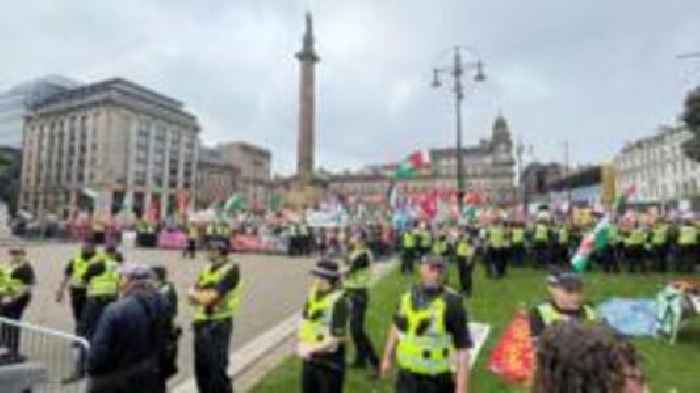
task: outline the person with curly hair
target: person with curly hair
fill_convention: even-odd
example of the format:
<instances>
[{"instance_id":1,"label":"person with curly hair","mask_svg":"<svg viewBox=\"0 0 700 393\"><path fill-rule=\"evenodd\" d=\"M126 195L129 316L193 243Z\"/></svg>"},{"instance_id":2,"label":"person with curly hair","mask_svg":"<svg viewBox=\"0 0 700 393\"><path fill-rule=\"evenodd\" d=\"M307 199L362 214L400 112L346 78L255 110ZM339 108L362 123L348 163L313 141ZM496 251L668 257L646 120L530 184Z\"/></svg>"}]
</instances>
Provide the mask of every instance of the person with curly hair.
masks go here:
<instances>
[{"instance_id":1,"label":"person with curly hair","mask_svg":"<svg viewBox=\"0 0 700 393\"><path fill-rule=\"evenodd\" d=\"M625 340L610 328L602 324L572 320L558 322L547 328L540 339L536 356L536 369L531 393L643 393L648 392L638 355L632 344Z\"/></svg>"}]
</instances>

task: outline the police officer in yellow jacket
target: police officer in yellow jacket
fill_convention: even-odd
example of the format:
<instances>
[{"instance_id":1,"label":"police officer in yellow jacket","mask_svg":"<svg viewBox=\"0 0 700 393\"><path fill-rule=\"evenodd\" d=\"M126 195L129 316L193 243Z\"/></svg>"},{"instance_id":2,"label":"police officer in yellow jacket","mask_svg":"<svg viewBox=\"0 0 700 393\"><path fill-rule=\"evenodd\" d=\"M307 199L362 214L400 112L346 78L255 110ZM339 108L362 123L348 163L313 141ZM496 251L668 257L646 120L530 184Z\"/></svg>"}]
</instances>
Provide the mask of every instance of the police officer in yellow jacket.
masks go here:
<instances>
[{"instance_id":1,"label":"police officer in yellow jacket","mask_svg":"<svg viewBox=\"0 0 700 393\"><path fill-rule=\"evenodd\" d=\"M365 318L369 300L369 293L368 289L371 276L371 268L372 256L366 244L366 233L360 233L353 236L352 250L346 259L349 269L343 283L350 306L350 331L352 340L355 346L355 359L350 367L361 369L367 367L368 363L374 373L378 373L379 361L372 344L365 330Z\"/></svg>"},{"instance_id":2,"label":"police officer in yellow jacket","mask_svg":"<svg viewBox=\"0 0 700 393\"><path fill-rule=\"evenodd\" d=\"M348 305L342 289L341 280L338 264L330 260L321 259L310 273L316 278L312 284L302 312L302 320L299 327L297 353L303 360L301 385L303 393L342 393L345 374L345 342L347 333Z\"/></svg>"},{"instance_id":3,"label":"police officer in yellow jacket","mask_svg":"<svg viewBox=\"0 0 700 393\"><path fill-rule=\"evenodd\" d=\"M120 275L119 272L119 263L112 255L105 253L99 253L90 259L87 267L83 276L83 280L86 286L86 302L82 312L78 328L78 335L82 336L89 340L92 336L102 313L106 307L117 299L119 292Z\"/></svg>"},{"instance_id":4,"label":"police officer in yellow jacket","mask_svg":"<svg viewBox=\"0 0 700 393\"><path fill-rule=\"evenodd\" d=\"M34 271L30 263L26 257L26 250L20 246L16 246L9 249L10 260L9 264L0 267L0 316L10 319L21 320L24 313L31 300L32 292L32 288L35 283L35 276ZM3 346L9 350L11 355L19 356L20 330L16 327L4 325L0 331L0 346Z\"/></svg>"},{"instance_id":5,"label":"police officer in yellow jacket","mask_svg":"<svg viewBox=\"0 0 700 393\"><path fill-rule=\"evenodd\" d=\"M675 270L679 272L691 273L693 270L696 263L698 242L698 230L691 219L685 218L679 228L678 238L677 242L678 242L680 257Z\"/></svg>"},{"instance_id":6,"label":"police officer in yellow jacket","mask_svg":"<svg viewBox=\"0 0 700 393\"><path fill-rule=\"evenodd\" d=\"M463 294L467 296L471 296L472 290L472 274L474 266L474 256L475 250L469 235L465 232L462 232L456 242L455 249L455 254L459 277L460 286Z\"/></svg>"},{"instance_id":7,"label":"police officer in yellow jacket","mask_svg":"<svg viewBox=\"0 0 700 393\"><path fill-rule=\"evenodd\" d=\"M412 227L408 227L400 236L401 264L401 272L405 274L412 274L414 262L417 254L417 236L416 232Z\"/></svg>"},{"instance_id":8,"label":"police officer in yellow jacket","mask_svg":"<svg viewBox=\"0 0 700 393\"><path fill-rule=\"evenodd\" d=\"M493 278L502 278L506 275L507 269L507 260L508 234L504 225L501 223L500 218L496 218L495 223L488 228L487 233L488 258L489 266L489 276Z\"/></svg>"},{"instance_id":9,"label":"police officer in yellow jacket","mask_svg":"<svg viewBox=\"0 0 700 393\"><path fill-rule=\"evenodd\" d=\"M578 273L555 270L547 277L547 285L550 299L540 304L531 310L529 318L531 334L534 339L538 338L548 326L558 321L577 320L596 320L597 316L594 307L584 303L584 284L582 279Z\"/></svg>"},{"instance_id":10,"label":"police officer in yellow jacket","mask_svg":"<svg viewBox=\"0 0 700 393\"><path fill-rule=\"evenodd\" d=\"M461 296L444 285L446 264L441 258L430 256L422 261L420 272L421 281L401 296L398 309L389 332L382 362L381 372L382 376L387 376L395 361L398 365L398 373L395 388L396 393L419 393L426 392L441 393L468 392L469 368L469 349L472 345L467 325L468 320Z\"/></svg>"},{"instance_id":11,"label":"police officer in yellow jacket","mask_svg":"<svg viewBox=\"0 0 700 393\"><path fill-rule=\"evenodd\" d=\"M195 306L194 327L194 365L195 379L199 393L229 393L233 391L232 382L227 373L233 321L233 317L240 302L240 271L238 265L229 260L229 249L227 243L215 243L210 256L210 261L200 273L195 284L191 289L188 296L190 303Z\"/></svg>"},{"instance_id":12,"label":"police officer in yellow jacket","mask_svg":"<svg viewBox=\"0 0 700 393\"><path fill-rule=\"evenodd\" d=\"M64 270L64 278L56 292L56 301L60 303L63 299L66 288L69 288L69 293L71 309L75 324L75 332L78 334L79 323L87 297L87 288L84 276L91 261L96 255L95 245L91 242L85 242L82 246L78 254L67 263Z\"/></svg>"},{"instance_id":13,"label":"police officer in yellow jacket","mask_svg":"<svg viewBox=\"0 0 700 393\"><path fill-rule=\"evenodd\" d=\"M645 228L638 223L630 230L627 238L625 240L625 255L628 266L628 271L631 273L638 271L646 273L647 269L647 259L648 255L646 247L648 234Z\"/></svg>"}]
</instances>

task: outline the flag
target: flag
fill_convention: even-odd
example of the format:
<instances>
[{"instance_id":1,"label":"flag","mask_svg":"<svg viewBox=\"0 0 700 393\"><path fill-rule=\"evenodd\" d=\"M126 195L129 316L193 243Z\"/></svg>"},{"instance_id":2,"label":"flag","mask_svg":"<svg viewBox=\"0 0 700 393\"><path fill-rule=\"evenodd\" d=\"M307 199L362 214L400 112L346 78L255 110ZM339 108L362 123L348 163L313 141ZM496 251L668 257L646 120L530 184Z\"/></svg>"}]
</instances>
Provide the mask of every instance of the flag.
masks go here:
<instances>
[{"instance_id":1,"label":"flag","mask_svg":"<svg viewBox=\"0 0 700 393\"><path fill-rule=\"evenodd\" d=\"M414 152L400 163L394 174L394 178L399 179L403 179L415 177L418 173L418 171L429 163L423 158L423 153L419 150Z\"/></svg>"},{"instance_id":2,"label":"flag","mask_svg":"<svg viewBox=\"0 0 700 393\"><path fill-rule=\"evenodd\" d=\"M233 212L246 209L246 202L244 198L240 194L236 193L231 196L224 204L223 209L230 212Z\"/></svg>"},{"instance_id":3,"label":"flag","mask_svg":"<svg viewBox=\"0 0 700 393\"><path fill-rule=\"evenodd\" d=\"M518 311L512 320L506 328L503 335L494 347L488 362L488 369L495 374L502 378L506 383L524 386L531 382L535 367L535 350L533 346L530 331L530 327L527 315L524 311Z\"/></svg>"},{"instance_id":4,"label":"flag","mask_svg":"<svg viewBox=\"0 0 700 393\"><path fill-rule=\"evenodd\" d=\"M85 187L82 191L83 195L87 196L88 197L93 200L97 198L98 196L98 192L89 188Z\"/></svg>"},{"instance_id":5,"label":"flag","mask_svg":"<svg viewBox=\"0 0 700 393\"><path fill-rule=\"evenodd\" d=\"M581 272L585 270L590 261L590 256L594 250L599 250L605 247L609 242L609 233L610 225L609 218L606 216L600 220L592 232L588 233L582 240L576 253L572 259L571 264L574 271Z\"/></svg>"},{"instance_id":6,"label":"flag","mask_svg":"<svg viewBox=\"0 0 700 393\"><path fill-rule=\"evenodd\" d=\"M624 207L628 200L636 191L636 186L637 185L633 184L623 191L622 195L616 196L613 205L613 211L620 211Z\"/></svg>"}]
</instances>

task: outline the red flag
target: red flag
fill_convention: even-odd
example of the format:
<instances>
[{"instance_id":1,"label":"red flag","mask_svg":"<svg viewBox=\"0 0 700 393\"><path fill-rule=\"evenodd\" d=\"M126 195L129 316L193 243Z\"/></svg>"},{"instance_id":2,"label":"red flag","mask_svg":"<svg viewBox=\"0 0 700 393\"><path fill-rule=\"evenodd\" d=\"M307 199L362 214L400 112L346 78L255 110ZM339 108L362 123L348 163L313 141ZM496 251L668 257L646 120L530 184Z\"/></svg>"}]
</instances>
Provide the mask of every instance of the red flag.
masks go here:
<instances>
[{"instance_id":1,"label":"red flag","mask_svg":"<svg viewBox=\"0 0 700 393\"><path fill-rule=\"evenodd\" d=\"M501 377L508 383L513 384L526 385L531 382L534 371L534 350L531 337L528 319L524 311L519 311L507 327L503 335L492 351L488 364L489 370Z\"/></svg>"},{"instance_id":2,"label":"red flag","mask_svg":"<svg viewBox=\"0 0 700 393\"><path fill-rule=\"evenodd\" d=\"M417 169L421 168L425 165L425 161L424 161L422 152L419 150L417 150L410 155L408 159L412 166Z\"/></svg>"}]
</instances>

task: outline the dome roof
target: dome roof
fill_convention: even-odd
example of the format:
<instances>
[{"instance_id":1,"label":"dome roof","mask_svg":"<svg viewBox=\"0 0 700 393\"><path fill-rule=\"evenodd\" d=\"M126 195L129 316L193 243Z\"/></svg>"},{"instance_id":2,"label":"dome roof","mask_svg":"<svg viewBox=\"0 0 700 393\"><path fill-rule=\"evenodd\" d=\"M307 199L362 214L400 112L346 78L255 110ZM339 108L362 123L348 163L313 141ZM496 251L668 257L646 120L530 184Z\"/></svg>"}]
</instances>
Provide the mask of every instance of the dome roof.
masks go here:
<instances>
[{"instance_id":1,"label":"dome roof","mask_svg":"<svg viewBox=\"0 0 700 393\"><path fill-rule=\"evenodd\" d=\"M499 114L496 118L493 125L493 130L508 130L509 127L505 118L502 114L499 113Z\"/></svg>"}]
</instances>

